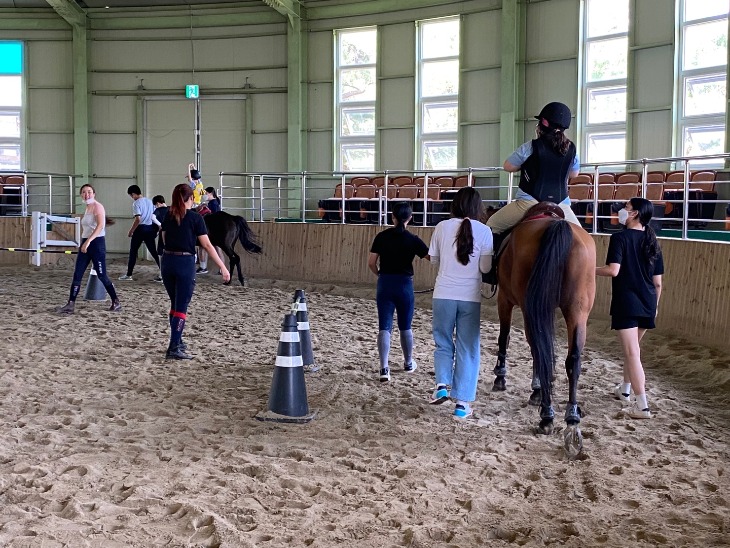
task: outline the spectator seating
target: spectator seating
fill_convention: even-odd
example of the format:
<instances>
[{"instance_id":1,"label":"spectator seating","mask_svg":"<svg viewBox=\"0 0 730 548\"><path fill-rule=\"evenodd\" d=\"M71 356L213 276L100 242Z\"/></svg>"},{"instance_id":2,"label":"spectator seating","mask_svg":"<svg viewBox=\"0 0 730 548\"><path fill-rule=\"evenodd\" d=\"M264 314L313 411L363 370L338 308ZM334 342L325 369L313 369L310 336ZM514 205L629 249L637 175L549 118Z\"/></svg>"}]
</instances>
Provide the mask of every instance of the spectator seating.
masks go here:
<instances>
[{"instance_id":1,"label":"spectator seating","mask_svg":"<svg viewBox=\"0 0 730 548\"><path fill-rule=\"evenodd\" d=\"M8 175L4 177L0 177L0 215L6 215L10 213L18 214L22 214L22 199L21 194L24 190L25 180L23 176L13 175Z\"/></svg>"}]
</instances>

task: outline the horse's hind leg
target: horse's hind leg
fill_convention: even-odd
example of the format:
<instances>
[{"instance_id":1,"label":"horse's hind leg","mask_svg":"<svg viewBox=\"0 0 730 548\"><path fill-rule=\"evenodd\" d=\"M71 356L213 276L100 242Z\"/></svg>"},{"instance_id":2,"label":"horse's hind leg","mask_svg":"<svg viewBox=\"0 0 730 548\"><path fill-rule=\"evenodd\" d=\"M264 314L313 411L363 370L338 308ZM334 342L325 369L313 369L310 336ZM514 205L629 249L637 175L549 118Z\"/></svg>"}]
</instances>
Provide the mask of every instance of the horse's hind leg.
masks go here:
<instances>
[{"instance_id":1,"label":"horse's hind leg","mask_svg":"<svg viewBox=\"0 0 730 548\"><path fill-rule=\"evenodd\" d=\"M230 257L231 263L231 273L232 275L234 265L236 266L239 281L242 286L245 286L245 282L242 274L240 257L232 248Z\"/></svg>"},{"instance_id":2,"label":"horse's hind leg","mask_svg":"<svg viewBox=\"0 0 730 548\"><path fill-rule=\"evenodd\" d=\"M506 390L506 384L507 366L506 353L510 338L511 323L513 310L513 306L501 292L498 295L498 311L500 323L500 328L498 340L498 351L497 362L493 370L495 377L492 389L494 391L502 391Z\"/></svg>"},{"instance_id":3,"label":"horse's hind leg","mask_svg":"<svg viewBox=\"0 0 730 548\"><path fill-rule=\"evenodd\" d=\"M577 393L578 383L581 372L581 355L585 344L587 323L585 318L580 318L576 320L571 319L566 322L568 329L568 354L565 361L565 367L569 385L569 397L568 404L566 408L565 419L569 426L580 423L580 409L577 404Z\"/></svg>"}]
</instances>

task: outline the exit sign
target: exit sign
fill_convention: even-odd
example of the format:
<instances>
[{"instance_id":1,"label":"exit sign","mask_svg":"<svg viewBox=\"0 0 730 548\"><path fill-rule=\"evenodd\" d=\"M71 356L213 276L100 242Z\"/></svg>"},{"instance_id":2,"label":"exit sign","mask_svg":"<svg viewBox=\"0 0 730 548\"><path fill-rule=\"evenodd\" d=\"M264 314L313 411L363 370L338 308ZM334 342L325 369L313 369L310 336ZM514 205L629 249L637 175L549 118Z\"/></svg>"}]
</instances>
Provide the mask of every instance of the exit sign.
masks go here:
<instances>
[{"instance_id":1,"label":"exit sign","mask_svg":"<svg viewBox=\"0 0 730 548\"><path fill-rule=\"evenodd\" d=\"M199 93L199 85L186 85L186 98L193 99L198 99L200 94Z\"/></svg>"}]
</instances>

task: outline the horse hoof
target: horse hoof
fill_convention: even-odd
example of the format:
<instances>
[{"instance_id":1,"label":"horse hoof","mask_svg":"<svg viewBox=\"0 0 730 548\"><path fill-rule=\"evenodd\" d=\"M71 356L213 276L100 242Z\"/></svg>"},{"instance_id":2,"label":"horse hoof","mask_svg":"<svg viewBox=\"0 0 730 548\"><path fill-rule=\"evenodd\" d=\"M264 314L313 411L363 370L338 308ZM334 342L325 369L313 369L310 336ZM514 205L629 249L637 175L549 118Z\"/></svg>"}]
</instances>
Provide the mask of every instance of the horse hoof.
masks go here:
<instances>
[{"instance_id":1,"label":"horse hoof","mask_svg":"<svg viewBox=\"0 0 730 548\"><path fill-rule=\"evenodd\" d=\"M504 377L496 377L493 384L492 391L505 391L506 389L506 381Z\"/></svg>"},{"instance_id":2,"label":"horse hoof","mask_svg":"<svg viewBox=\"0 0 730 548\"><path fill-rule=\"evenodd\" d=\"M539 406L541 403L541 390L537 389L532 391L532 393L529 398L528 403L529 405L534 406Z\"/></svg>"},{"instance_id":3,"label":"horse hoof","mask_svg":"<svg viewBox=\"0 0 730 548\"><path fill-rule=\"evenodd\" d=\"M576 458L581 454L583 447L583 443L582 434L578 425L569 425L564 432L564 445L566 452L571 460Z\"/></svg>"},{"instance_id":4,"label":"horse hoof","mask_svg":"<svg viewBox=\"0 0 730 548\"><path fill-rule=\"evenodd\" d=\"M554 426L552 419L543 419L539 424L537 430L537 434L549 435L553 433Z\"/></svg>"}]
</instances>

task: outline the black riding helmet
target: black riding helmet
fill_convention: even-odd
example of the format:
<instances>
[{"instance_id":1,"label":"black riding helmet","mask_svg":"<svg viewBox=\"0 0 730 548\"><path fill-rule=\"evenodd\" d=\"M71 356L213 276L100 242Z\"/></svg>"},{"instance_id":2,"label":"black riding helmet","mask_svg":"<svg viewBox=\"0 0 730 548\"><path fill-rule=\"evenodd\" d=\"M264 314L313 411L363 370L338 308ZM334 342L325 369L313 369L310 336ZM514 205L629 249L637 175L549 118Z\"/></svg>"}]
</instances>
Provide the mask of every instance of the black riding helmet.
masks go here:
<instances>
[{"instance_id":1,"label":"black riding helmet","mask_svg":"<svg viewBox=\"0 0 730 548\"><path fill-rule=\"evenodd\" d=\"M565 104L558 102L551 102L544 106L540 112L535 118L539 120L544 119L548 122L551 127L557 127L563 129L567 129L570 127L571 117L571 111Z\"/></svg>"}]
</instances>

